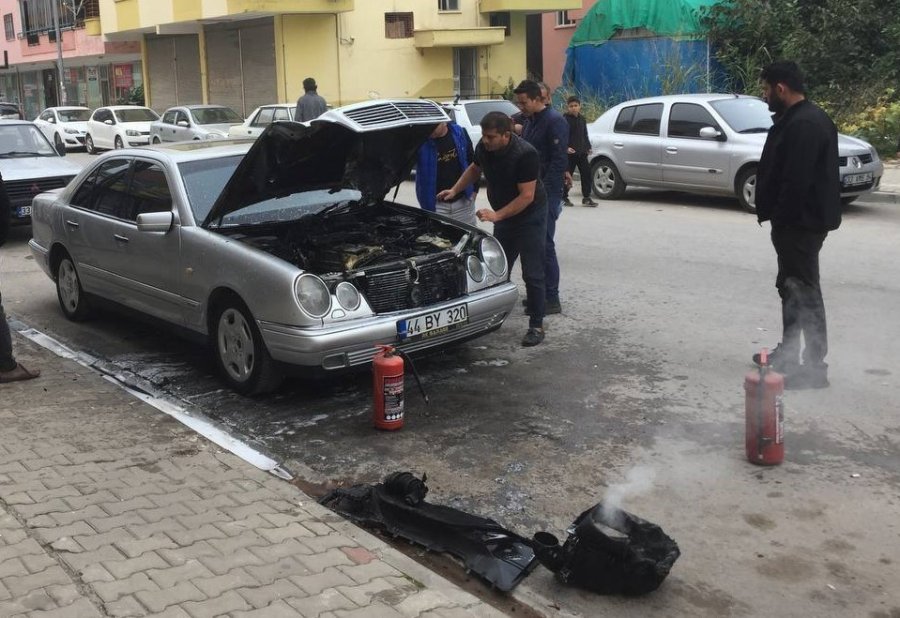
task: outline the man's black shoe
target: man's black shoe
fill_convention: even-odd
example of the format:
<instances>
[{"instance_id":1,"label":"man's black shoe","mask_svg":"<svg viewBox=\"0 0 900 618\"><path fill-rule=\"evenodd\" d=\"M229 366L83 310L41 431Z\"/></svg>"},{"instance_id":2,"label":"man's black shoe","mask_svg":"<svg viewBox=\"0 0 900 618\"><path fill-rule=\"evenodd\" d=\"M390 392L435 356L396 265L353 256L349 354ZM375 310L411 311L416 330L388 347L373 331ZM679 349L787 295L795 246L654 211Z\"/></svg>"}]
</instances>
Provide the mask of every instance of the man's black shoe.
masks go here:
<instances>
[{"instance_id":1,"label":"man's black shoe","mask_svg":"<svg viewBox=\"0 0 900 618\"><path fill-rule=\"evenodd\" d=\"M805 365L799 367L785 375L785 389L790 390L815 389L826 388L830 386L827 376L827 367L823 368L819 367L810 367Z\"/></svg>"},{"instance_id":2,"label":"man's black shoe","mask_svg":"<svg viewBox=\"0 0 900 618\"><path fill-rule=\"evenodd\" d=\"M780 343L768 352L767 359L768 364L773 367L779 364L785 364L785 360L789 362L785 357L785 353ZM756 353L751 357L754 364L760 365L761 361L761 353ZM798 359L793 359L795 363L799 364Z\"/></svg>"},{"instance_id":3,"label":"man's black shoe","mask_svg":"<svg viewBox=\"0 0 900 618\"><path fill-rule=\"evenodd\" d=\"M574 204L572 203L568 197L565 197L562 202L563 206L570 207L574 206Z\"/></svg>"},{"instance_id":4,"label":"man's black shoe","mask_svg":"<svg viewBox=\"0 0 900 618\"><path fill-rule=\"evenodd\" d=\"M587 206L595 207L597 206L597 202L596 202L589 197L584 197L582 200L582 205Z\"/></svg>"},{"instance_id":5,"label":"man's black shoe","mask_svg":"<svg viewBox=\"0 0 900 618\"><path fill-rule=\"evenodd\" d=\"M543 328L531 327L528 330L522 340L521 345L525 347L531 347L540 344L544 339L544 332Z\"/></svg>"}]
</instances>

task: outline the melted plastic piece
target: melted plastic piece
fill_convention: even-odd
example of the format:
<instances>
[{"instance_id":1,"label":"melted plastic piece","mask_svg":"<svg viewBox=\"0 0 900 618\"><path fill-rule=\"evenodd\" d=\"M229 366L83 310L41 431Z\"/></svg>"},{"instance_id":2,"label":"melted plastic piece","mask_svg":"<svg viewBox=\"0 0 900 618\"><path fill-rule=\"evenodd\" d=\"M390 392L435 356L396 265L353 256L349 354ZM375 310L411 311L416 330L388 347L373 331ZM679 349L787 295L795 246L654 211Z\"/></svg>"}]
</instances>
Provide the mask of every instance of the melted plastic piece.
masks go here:
<instances>
[{"instance_id":1,"label":"melted plastic piece","mask_svg":"<svg viewBox=\"0 0 900 618\"><path fill-rule=\"evenodd\" d=\"M432 551L449 553L461 559L467 568L486 580L501 591L510 591L538 565L529 541L506 529L493 520L474 515L449 507L431 504L423 500L426 490L422 481L410 491L410 481L416 480L410 473L395 473L388 476L384 484L358 485L351 488L334 490L320 500L322 504L357 523L382 529L392 534L421 545Z\"/></svg>"}]
</instances>

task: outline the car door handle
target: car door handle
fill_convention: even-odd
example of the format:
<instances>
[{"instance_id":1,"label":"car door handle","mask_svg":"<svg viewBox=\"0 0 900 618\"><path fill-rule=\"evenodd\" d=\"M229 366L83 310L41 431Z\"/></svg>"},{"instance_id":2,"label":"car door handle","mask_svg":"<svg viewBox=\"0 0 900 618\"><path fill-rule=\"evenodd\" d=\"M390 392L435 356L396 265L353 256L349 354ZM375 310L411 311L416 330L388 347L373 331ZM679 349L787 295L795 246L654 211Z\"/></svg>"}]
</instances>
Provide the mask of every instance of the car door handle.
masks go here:
<instances>
[{"instance_id":1,"label":"car door handle","mask_svg":"<svg viewBox=\"0 0 900 618\"><path fill-rule=\"evenodd\" d=\"M129 242L129 238L118 234L114 234L114 238L116 241L125 242L125 243Z\"/></svg>"},{"instance_id":2,"label":"car door handle","mask_svg":"<svg viewBox=\"0 0 900 618\"><path fill-rule=\"evenodd\" d=\"M613 145L616 148L621 148L624 146L623 142L614 142Z\"/></svg>"},{"instance_id":3,"label":"car door handle","mask_svg":"<svg viewBox=\"0 0 900 618\"><path fill-rule=\"evenodd\" d=\"M72 220L65 220L66 225L72 228L77 228L81 225L77 222Z\"/></svg>"},{"instance_id":4,"label":"car door handle","mask_svg":"<svg viewBox=\"0 0 900 618\"><path fill-rule=\"evenodd\" d=\"M675 154L678 150L677 147L671 146L670 146L665 149L667 153Z\"/></svg>"}]
</instances>

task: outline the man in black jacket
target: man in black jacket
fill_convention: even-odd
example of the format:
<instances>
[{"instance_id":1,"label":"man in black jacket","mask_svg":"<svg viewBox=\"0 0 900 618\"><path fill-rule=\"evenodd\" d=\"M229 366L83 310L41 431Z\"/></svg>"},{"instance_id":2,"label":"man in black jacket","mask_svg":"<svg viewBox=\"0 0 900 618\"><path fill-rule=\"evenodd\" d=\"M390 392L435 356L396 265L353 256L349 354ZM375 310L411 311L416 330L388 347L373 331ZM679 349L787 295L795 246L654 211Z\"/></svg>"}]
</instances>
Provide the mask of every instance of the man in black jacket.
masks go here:
<instances>
[{"instance_id":1,"label":"man in black jacket","mask_svg":"<svg viewBox=\"0 0 900 618\"><path fill-rule=\"evenodd\" d=\"M776 284L782 302L783 340L769 355L773 367L784 374L786 388L827 388L827 335L825 309L819 282L819 252L829 231L837 229L841 222L840 179L836 127L823 110L806 99L802 73L794 62L782 61L770 64L761 73L764 95L775 121L769 132L758 167L756 190L756 207L759 222L771 221L771 237L778 261ZM801 332L805 343L800 365ZM754 355L753 360L758 363L760 355Z\"/></svg>"},{"instance_id":2,"label":"man in black jacket","mask_svg":"<svg viewBox=\"0 0 900 618\"><path fill-rule=\"evenodd\" d=\"M582 205L594 207L598 204L591 199L591 189L592 185L590 167L588 156L592 150L588 134L586 119L581 113L581 102L577 96L570 96L567 100L567 111L564 116L569 126L568 163L568 170L569 176L578 168L580 176L582 195ZM570 183L564 183L563 204L567 206L574 206L569 198Z\"/></svg>"}]
</instances>

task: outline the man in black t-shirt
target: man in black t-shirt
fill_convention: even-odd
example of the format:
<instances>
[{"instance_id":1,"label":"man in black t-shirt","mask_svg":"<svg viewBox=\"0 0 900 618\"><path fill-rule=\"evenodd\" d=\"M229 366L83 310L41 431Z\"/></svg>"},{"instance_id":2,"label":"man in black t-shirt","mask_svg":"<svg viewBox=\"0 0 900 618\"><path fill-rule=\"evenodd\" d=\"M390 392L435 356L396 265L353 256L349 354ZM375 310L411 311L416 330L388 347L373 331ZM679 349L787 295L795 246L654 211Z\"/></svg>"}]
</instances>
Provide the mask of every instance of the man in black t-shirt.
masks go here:
<instances>
[{"instance_id":1,"label":"man in black t-shirt","mask_svg":"<svg viewBox=\"0 0 900 618\"><path fill-rule=\"evenodd\" d=\"M511 269L520 255L522 259L522 275L525 282L529 307L529 328L522 341L523 346L536 346L544 340L543 320L545 309L544 261L547 218L547 200L540 174L539 156L535 148L514 134L511 118L501 112L488 112L481 121L482 139L475 149L474 160L452 187L438 194L438 199L449 198L484 174L491 208L479 209L476 214L479 220L494 223L494 234L504 249Z\"/></svg>"},{"instance_id":2,"label":"man in black t-shirt","mask_svg":"<svg viewBox=\"0 0 900 618\"><path fill-rule=\"evenodd\" d=\"M419 149L416 176L416 193L421 208L450 217L473 226L477 225L475 214L475 205L476 185L468 185L457 194L451 196L446 200L438 200L436 196L440 192L453 186L472 160L474 155L472 144L465 130L453 122L439 124Z\"/></svg>"}]
</instances>

